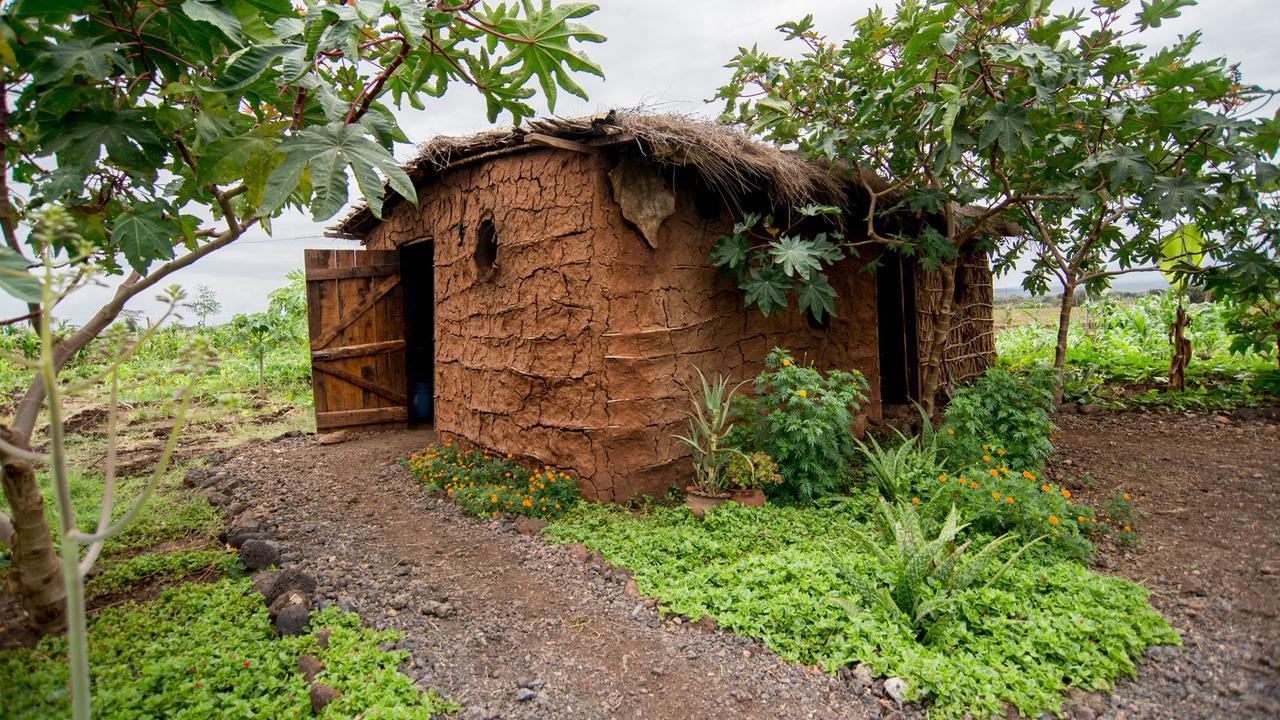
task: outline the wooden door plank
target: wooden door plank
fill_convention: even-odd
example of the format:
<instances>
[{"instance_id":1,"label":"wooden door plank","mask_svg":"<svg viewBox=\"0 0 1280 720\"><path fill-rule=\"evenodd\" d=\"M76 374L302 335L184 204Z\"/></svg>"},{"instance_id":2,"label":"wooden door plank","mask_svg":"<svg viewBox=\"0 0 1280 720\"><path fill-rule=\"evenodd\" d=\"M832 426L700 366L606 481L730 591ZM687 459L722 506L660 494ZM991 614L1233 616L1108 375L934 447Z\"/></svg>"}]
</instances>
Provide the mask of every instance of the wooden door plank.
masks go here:
<instances>
[{"instance_id":1,"label":"wooden door plank","mask_svg":"<svg viewBox=\"0 0 1280 720\"><path fill-rule=\"evenodd\" d=\"M315 364L312 371L329 375L366 390L399 405L407 405L407 400L404 394L388 388L381 387L376 383L340 368L321 364Z\"/></svg>"},{"instance_id":2,"label":"wooden door plank","mask_svg":"<svg viewBox=\"0 0 1280 720\"><path fill-rule=\"evenodd\" d=\"M404 349L405 345L405 339L398 339L366 343L342 347L313 350L310 355L313 361L335 360L353 357L360 357L381 355Z\"/></svg>"},{"instance_id":3,"label":"wooden door plank","mask_svg":"<svg viewBox=\"0 0 1280 720\"><path fill-rule=\"evenodd\" d=\"M312 342L312 350L319 350L337 337L349 326L383 297L399 284L399 276L392 276L382 280L361 300L355 302L353 306L344 309L341 316L333 324L329 326L321 336Z\"/></svg>"},{"instance_id":4,"label":"wooden door plank","mask_svg":"<svg viewBox=\"0 0 1280 720\"><path fill-rule=\"evenodd\" d=\"M358 266L338 268L322 268L308 269L306 276L308 281L329 280L336 280L363 277L378 277L399 274L399 263L386 264Z\"/></svg>"},{"instance_id":5,"label":"wooden door plank","mask_svg":"<svg viewBox=\"0 0 1280 720\"><path fill-rule=\"evenodd\" d=\"M317 429L321 430L362 425L407 421L408 417L407 406L394 407L332 411L316 414Z\"/></svg>"}]
</instances>

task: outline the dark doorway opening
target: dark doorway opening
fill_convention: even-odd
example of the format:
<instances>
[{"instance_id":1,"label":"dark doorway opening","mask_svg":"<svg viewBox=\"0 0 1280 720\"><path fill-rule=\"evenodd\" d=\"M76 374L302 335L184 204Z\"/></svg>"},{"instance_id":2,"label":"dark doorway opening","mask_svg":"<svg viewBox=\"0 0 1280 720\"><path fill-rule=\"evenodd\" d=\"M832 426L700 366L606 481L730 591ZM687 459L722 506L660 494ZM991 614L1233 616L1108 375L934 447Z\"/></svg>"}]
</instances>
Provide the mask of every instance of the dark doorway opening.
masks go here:
<instances>
[{"instance_id":1,"label":"dark doorway opening","mask_svg":"<svg viewBox=\"0 0 1280 720\"><path fill-rule=\"evenodd\" d=\"M918 388L914 276L910 265L903 263L902 256L897 252L886 250L881 254L876 280L879 339L880 388L882 404L906 404L918 395Z\"/></svg>"},{"instance_id":2,"label":"dark doorway opening","mask_svg":"<svg viewBox=\"0 0 1280 720\"><path fill-rule=\"evenodd\" d=\"M404 300L405 353L408 406L408 421L410 426L434 422L434 242L425 241L406 245L400 247L401 280Z\"/></svg>"}]
</instances>

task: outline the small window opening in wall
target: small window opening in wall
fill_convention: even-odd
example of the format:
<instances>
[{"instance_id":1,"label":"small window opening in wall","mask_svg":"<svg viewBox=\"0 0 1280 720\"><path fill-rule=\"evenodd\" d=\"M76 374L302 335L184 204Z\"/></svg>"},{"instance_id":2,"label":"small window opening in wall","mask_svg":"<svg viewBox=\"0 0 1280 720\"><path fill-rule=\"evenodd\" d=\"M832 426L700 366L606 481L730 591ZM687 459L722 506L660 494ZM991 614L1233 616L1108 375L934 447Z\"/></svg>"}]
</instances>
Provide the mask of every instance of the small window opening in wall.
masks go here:
<instances>
[{"instance_id":1,"label":"small window opening in wall","mask_svg":"<svg viewBox=\"0 0 1280 720\"><path fill-rule=\"evenodd\" d=\"M476 246L473 257L477 268L482 275L489 273L496 264L498 247L496 230L492 219L484 219L478 229Z\"/></svg>"}]
</instances>

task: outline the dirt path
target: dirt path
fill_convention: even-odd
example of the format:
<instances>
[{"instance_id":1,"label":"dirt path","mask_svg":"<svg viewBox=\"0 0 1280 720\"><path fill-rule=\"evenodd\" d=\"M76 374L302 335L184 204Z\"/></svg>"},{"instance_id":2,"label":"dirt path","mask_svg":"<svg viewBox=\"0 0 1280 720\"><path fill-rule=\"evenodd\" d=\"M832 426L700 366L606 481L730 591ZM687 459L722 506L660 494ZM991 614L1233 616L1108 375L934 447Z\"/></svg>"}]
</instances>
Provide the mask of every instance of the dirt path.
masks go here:
<instances>
[{"instance_id":1,"label":"dirt path","mask_svg":"<svg viewBox=\"0 0 1280 720\"><path fill-rule=\"evenodd\" d=\"M1151 588L1153 604L1183 636L1183 650L1158 649L1156 666L1142 669L1136 681L1122 683L1106 709L1107 717L1180 718L1280 718L1280 427L1273 423L1229 421L1225 418L1121 413L1054 418L1061 430L1051 473L1070 486L1077 498L1094 505L1125 492L1143 517L1138 524L1139 546L1128 551L1100 541L1099 570L1127 577Z\"/></svg>"},{"instance_id":2,"label":"dirt path","mask_svg":"<svg viewBox=\"0 0 1280 720\"><path fill-rule=\"evenodd\" d=\"M243 513L269 520L282 538L286 562L318 576L321 598L360 613L366 622L407 632L401 645L412 653L409 674L464 705L463 718L861 718L879 716L883 706L822 672L784 663L756 643L719 631L706 631L662 621L638 599L624 594L622 581L606 570L574 560L564 548L548 546L502 525L464 517L451 505L426 496L396 460L429 442L427 434L406 432L366 436L333 446L319 446L312 437L261 445L236 455L222 468L244 478L233 498L249 506Z\"/></svg>"}]
</instances>

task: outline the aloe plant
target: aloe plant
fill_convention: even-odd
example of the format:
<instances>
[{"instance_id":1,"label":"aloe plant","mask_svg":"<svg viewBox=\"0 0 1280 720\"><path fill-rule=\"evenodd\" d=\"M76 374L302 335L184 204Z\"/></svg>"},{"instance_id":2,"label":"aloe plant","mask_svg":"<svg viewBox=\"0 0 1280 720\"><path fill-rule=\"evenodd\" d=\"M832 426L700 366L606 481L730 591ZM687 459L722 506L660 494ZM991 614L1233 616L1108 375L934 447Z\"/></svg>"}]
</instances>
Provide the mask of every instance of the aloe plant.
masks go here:
<instances>
[{"instance_id":1,"label":"aloe plant","mask_svg":"<svg viewBox=\"0 0 1280 720\"><path fill-rule=\"evenodd\" d=\"M922 432L918 437L906 435L897 429L893 430L897 442L884 444L869 435L865 441L854 438L855 443L864 458L864 466L876 479L880 496L891 502L895 502L907 496L914 484L940 474L945 463L937 436L927 415L922 411Z\"/></svg>"},{"instance_id":2,"label":"aloe plant","mask_svg":"<svg viewBox=\"0 0 1280 720\"><path fill-rule=\"evenodd\" d=\"M1024 552L1044 536L1039 537L1025 544L983 581L979 581L1004 547L1014 540L1013 534L1006 534L988 543L979 550L971 553L972 540L956 544L957 535L969 525L960 523L956 508L952 506L936 537L927 538L917 509L910 503L891 504L881 498L881 521L892 542L886 548L866 534L854 529L855 538L886 568L891 579L888 585L879 584L847 568L843 572L844 578L858 594L861 603L846 597L834 598L852 617L870 607L880 607L913 629L918 639L928 642L944 629L953 615L961 593L973 587L985 587L996 581Z\"/></svg>"},{"instance_id":3,"label":"aloe plant","mask_svg":"<svg viewBox=\"0 0 1280 720\"><path fill-rule=\"evenodd\" d=\"M691 425L688 436L676 435L671 436L690 449L694 464L694 485L701 494L718 495L723 489L723 470L733 456L741 452L726 443L726 437L733 428L731 402L734 394L746 381L729 389L729 380L717 374L714 380L709 381L699 368L695 368L700 384L701 394L690 391L693 410L685 412Z\"/></svg>"}]
</instances>

